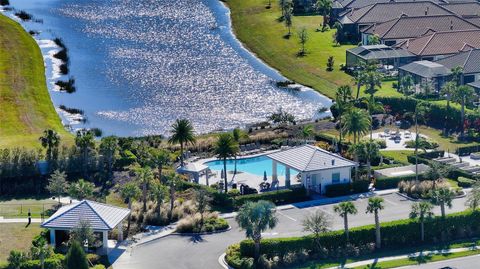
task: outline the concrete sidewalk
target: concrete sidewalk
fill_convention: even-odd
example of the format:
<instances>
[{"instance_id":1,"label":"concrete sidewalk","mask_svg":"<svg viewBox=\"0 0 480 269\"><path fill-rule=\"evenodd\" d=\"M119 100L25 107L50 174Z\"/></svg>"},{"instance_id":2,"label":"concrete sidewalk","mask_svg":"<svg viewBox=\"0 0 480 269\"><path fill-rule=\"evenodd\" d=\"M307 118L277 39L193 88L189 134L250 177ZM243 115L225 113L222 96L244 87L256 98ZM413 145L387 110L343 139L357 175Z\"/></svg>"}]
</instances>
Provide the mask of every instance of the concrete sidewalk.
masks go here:
<instances>
[{"instance_id":1,"label":"concrete sidewalk","mask_svg":"<svg viewBox=\"0 0 480 269\"><path fill-rule=\"evenodd\" d=\"M5 218L1 216L0 217L0 224L3 223L28 223L28 218ZM31 221L33 223L42 223L42 219L36 218L32 218Z\"/></svg>"}]
</instances>

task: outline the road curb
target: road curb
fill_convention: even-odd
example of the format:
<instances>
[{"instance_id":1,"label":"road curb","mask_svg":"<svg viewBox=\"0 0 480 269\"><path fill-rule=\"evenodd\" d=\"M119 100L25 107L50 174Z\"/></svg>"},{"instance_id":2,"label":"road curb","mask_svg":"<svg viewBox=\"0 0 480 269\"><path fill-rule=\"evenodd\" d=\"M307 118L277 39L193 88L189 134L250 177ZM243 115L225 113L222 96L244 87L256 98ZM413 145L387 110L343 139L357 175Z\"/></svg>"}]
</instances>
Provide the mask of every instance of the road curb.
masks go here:
<instances>
[{"instance_id":1,"label":"road curb","mask_svg":"<svg viewBox=\"0 0 480 269\"><path fill-rule=\"evenodd\" d=\"M218 259L218 262L222 268L227 269L233 269L233 267L229 266L225 259L226 255L226 253L222 253Z\"/></svg>"},{"instance_id":2,"label":"road curb","mask_svg":"<svg viewBox=\"0 0 480 269\"><path fill-rule=\"evenodd\" d=\"M231 230L232 228L230 225L227 229L216 231L211 232L195 233L186 233L174 232L169 235L189 236L207 235L208 235L221 233L226 232Z\"/></svg>"}]
</instances>

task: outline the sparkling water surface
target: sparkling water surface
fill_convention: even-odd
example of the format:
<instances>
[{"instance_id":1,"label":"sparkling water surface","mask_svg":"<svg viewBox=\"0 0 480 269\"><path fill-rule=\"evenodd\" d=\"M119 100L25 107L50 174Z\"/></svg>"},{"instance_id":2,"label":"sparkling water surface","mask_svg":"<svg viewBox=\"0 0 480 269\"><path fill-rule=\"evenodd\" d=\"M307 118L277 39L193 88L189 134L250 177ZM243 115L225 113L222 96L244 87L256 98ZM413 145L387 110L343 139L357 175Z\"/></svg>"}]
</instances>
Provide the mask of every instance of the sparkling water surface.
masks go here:
<instances>
[{"instance_id":1,"label":"sparkling water surface","mask_svg":"<svg viewBox=\"0 0 480 269\"><path fill-rule=\"evenodd\" d=\"M25 10L44 22L22 23L29 30L37 30L42 33L36 37L45 56L47 68L47 78L55 106L63 105L84 110L88 122L82 123L62 113L62 119L76 128L97 127L103 130L104 134L131 135L167 134L172 122L178 118L190 119L199 133L222 129L229 129L251 123L265 120L267 116L281 108L301 118L312 118L320 107L331 105L330 100L310 90L302 91L280 89L275 86L275 82L284 79L278 72L268 67L245 50L231 32L228 10L218 0L61 0L10 0L12 6L19 10ZM68 49L70 60L70 75L76 78L77 93L68 94L55 91L54 82L59 76L51 55L55 50L48 41L56 37L62 38Z\"/></svg>"}]
</instances>

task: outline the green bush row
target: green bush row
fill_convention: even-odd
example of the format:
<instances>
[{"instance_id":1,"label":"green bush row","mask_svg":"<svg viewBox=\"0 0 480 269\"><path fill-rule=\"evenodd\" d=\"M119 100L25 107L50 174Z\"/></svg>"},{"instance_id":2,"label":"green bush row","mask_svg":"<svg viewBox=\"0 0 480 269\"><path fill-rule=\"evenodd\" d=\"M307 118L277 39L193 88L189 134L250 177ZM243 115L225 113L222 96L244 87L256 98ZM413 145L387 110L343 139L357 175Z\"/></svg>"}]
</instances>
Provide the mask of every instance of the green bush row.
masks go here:
<instances>
[{"instance_id":1,"label":"green bush row","mask_svg":"<svg viewBox=\"0 0 480 269\"><path fill-rule=\"evenodd\" d=\"M459 155L460 156L466 156L472 153L479 152L480 150L480 145L471 145L473 146L468 146L460 147L455 150L455 153Z\"/></svg>"},{"instance_id":2,"label":"green bush row","mask_svg":"<svg viewBox=\"0 0 480 269\"><path fill-rule=\"evenodd\" d=\"M55 254L51 256L51 257L44 260L44 269L56 269L63 268L64 261L65 259L64 255L60 254ZM22 269L41 269L41 264L40 260L29 260L22 263L19 268Z\"/></svg>"},{"instance_id":3,"label":"green bush row","mask_svg":"<svg viewBox=\"0 0 480 269\"><path fill-rule=\"evenodd\" d=\"M415 174L412 175L409 175L393 177L384 177L376 179L375 186L375 188L380 190L387 189L397 188L400 181L406 181L415 180L416 178ZM419 174L418 178L420 180L424 179L422 174Z\"/></svg>"},{"instance_id":4,"label":"green bush row","mask_svg":"<svg viewBox=\"0 0 480 269\"><path fill-rule=\"evenodd\" d=\"M476 183L476 180L464 177L459 177L457 178L458 186L464 188L468 188L472 186L472 185Z\"/></svg>"},{"instance_id":5,"label":"green bush row","mask_svg":"<svg viewBox=\"0 0 480 269\"><path fill-rule=\"evenodd\" d=\"M284 204L304 201L309 199L306 192L305 188L299 187L300 188L285 189L276 191L272 191L258 194L242 195L236 197L234 203L235 207L240 207L247 202L256 202L260 200L265 200L273 202L275 204Z\"/></svg>"},{"instance_id":6,"label":"green bush row","mask_svg":"<svg viewBox=\"0 0 480 269\"><path fill-rule=\"evenodd\" d=\"M425 223L425 241L421 243L420 225L417 221L408 219L383 223L381 224L382 244L382 248L387 249L393 249L401 247L416 246L423 244L427 244L436 243L480 235L480 228L477 224L480 220L480 212L467 211L449 215L444 220L440 217L436 217L430 220ZM310 236L283 238L262 239L260 252L270 258L277 256L283 256L288 253L305 251L310 252L314 251L313 237L309 235ZM374 225L369 225L351 229L349 244L359 247L375 243L375 229ZM332 250L345 248L346 242L343 231L332 231L322 235L319 242L324 249ZM241 257L254 257L254 244L252 240L245 240L240 243L240 251Z\"/></svg>"},{"instance_id":7,"label":"green bush row","mask_svg":"<svg viewBox=\"0 0 480 269\"><path fill-rule=\"evenodd\" d=\"M327 185L325 188L325 195L328 197L333 197L349 195L359 193L363 193L368 191L368 189L370 182L366 180L361 180L356 182L348 183L337 184Z\"/></svg>"}]
</instances>

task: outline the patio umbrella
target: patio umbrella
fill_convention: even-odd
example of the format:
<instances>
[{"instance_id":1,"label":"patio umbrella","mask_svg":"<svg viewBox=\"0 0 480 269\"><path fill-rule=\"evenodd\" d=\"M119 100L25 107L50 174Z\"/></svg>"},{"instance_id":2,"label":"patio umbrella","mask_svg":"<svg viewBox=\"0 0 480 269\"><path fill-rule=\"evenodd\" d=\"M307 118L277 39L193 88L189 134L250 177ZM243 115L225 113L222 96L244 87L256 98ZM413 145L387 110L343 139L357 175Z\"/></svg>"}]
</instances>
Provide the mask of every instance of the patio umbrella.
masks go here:
<instances>
[{"instance_id":1,"label":"patio umbrella","mask_svg":"<svg viewBox=\"0 0 480 269\"><path fill-rule=\"evenodd\" d=\"M222 168L221 173L221 179L224 179L224 171Z\"/></svg>"},{"instance_id":2,"label":"patio umbrella","mask_svg":"<svg viewBox=\"0 0 480 269\"><path fill-rule=\"evenodd\" d=\"M265 183L268 179L267 178L267 173L268 172L264 171L264 175L263 180Z\"/></svg>"}]
</instances>

